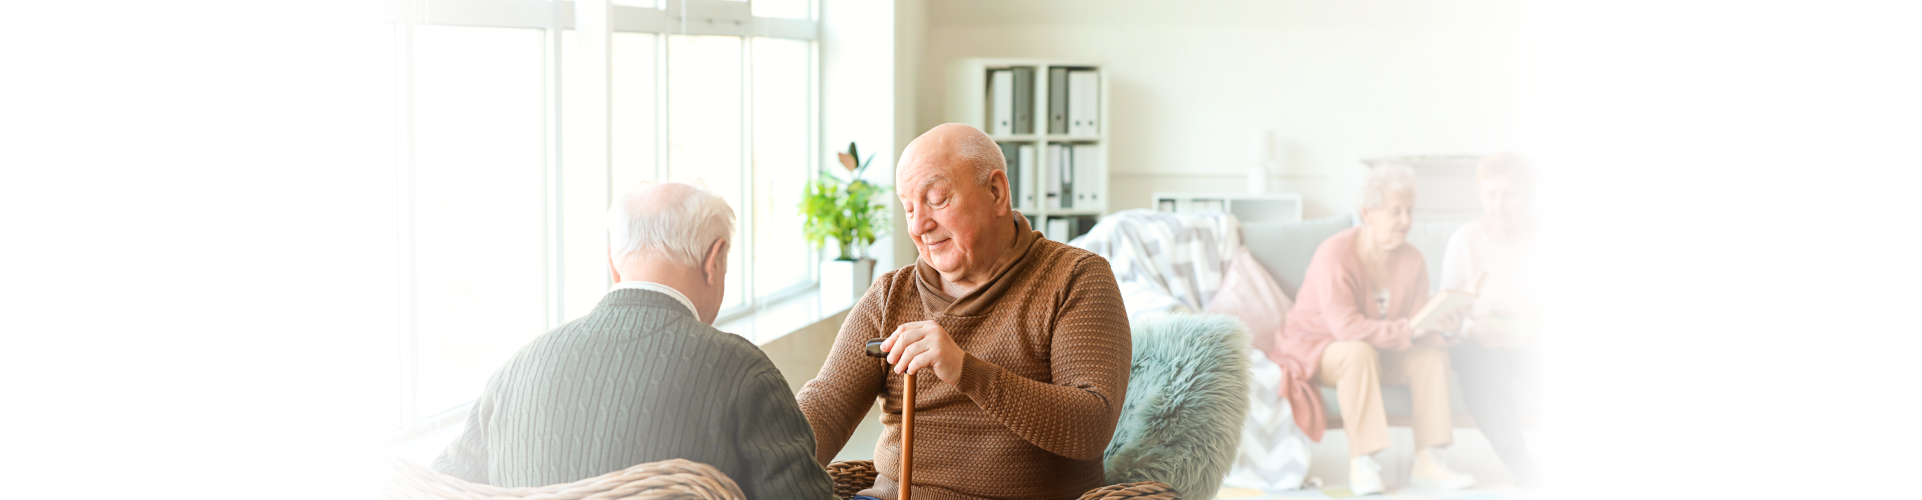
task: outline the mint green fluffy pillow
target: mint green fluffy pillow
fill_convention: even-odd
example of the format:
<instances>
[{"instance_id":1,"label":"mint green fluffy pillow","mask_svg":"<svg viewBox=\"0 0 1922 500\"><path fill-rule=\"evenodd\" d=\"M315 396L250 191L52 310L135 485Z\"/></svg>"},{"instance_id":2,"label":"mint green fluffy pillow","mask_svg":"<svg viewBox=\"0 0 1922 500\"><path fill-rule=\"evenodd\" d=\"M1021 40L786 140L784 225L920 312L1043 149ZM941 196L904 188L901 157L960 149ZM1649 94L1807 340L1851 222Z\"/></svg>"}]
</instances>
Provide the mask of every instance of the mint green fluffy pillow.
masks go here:
<instances>
[{"instance_id":1,"label":"mint green fluffy pillow","mask_svg":"<svg viewBox=\"0 0 1922 500\"><path fill-rule=\"evenodd\" d=\"M1251 347L1247 331L1239 320L1221 315L1169 315L1132 320L1133 357L1126 401L1115 433L1103 457L1109 484L1156 480L1173 486L1187 500L1208 500L1216 494L1235 457L1249 403L1250 372L1245 352Z\"/></svg>"}]
</instances>

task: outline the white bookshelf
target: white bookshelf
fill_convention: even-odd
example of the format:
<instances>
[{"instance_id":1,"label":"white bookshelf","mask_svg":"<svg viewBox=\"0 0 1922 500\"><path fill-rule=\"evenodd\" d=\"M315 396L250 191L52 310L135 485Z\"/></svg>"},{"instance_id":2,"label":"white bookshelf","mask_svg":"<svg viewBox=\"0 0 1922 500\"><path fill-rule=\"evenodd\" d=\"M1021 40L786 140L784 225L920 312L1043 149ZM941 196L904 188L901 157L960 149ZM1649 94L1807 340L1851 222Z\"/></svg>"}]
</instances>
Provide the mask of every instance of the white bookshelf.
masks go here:
<instances>
[{"instance_id":1,"label":"white bookshelf","mask_svg":"<svg viewBox=\"0 0 1922 500\"><path fill-rule=\"evenodd\" d=\"M1023 167L1018 175L1032 178L1027 181L1036 188L1032 201L1018 199L1015 208L1029 218L1036 228L1045 231L1048 219L1066 217L1077 219L1080 224L1076 234L1087 231L1095 219L1108 213L1110 193L1108 137L1112 129L1109 124L1109 80L1101 64L1087 61L977 58L958 61L949 69L946 121L969 124L988 132L997 143L1033 146L1036 165ZM1097 77L1095 134L1049 134L1050 86L1050 69L1093 70ZM995 134L990 122L990 71L1018 67L1034 68L1031 134ZM1079 147L1092 146L1099 160L1088 172L1093 175L1077 174L1093 182L1093 199L1073 201L1072 208L1051 208L1045 197L1045 172L1058 167L1047 152L1050 144L1064 144ZM1024 180L1010 175L1010 184L1017 186ZM1077 186L1085 180L1079 177L1075 179Z\"/></svg>"},{"instance_id":2,"label":"white bookshelf","mask_svg":"<svg viewBox=\"0 0 1922 500\"><path fill-rule=\"evenodd\" d=\"M1298 222L1302 221L1303 205L1302 195L1296 193L1246 194L1154 192L1152 202L1156 210L1175 213L1192 213L1208 211L1226 212L1235 215L1237 219L1246 222Z\"/></svg>"}]
</instances>

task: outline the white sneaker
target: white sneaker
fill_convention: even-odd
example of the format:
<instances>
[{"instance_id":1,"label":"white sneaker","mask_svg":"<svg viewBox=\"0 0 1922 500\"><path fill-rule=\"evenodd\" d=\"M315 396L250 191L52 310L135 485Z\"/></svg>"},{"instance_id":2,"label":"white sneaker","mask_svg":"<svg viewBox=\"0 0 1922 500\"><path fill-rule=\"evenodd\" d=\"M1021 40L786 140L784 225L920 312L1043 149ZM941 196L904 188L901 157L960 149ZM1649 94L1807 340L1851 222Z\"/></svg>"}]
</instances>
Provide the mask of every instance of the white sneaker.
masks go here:
<instances>
[{"instance_id":1,"label":"white sneaker","mask_svg":"<svg viewBox=\"0 0 1922 500\"><path fill-rule=\"evenodd\" d=\"M1354 495L1358 496L1382 493L1384 489L1380 472L1382 467L1368 455L1352 458L1349 473L1349 489Z\"/></svg>"},{"instance_id":2,"label":"white sneaker","mask_svg":"<svg viewBox=\"0 0 1922 500\"><path fill-rule=\"evenodd\" d=\"M1450 469L1433 453L1432 449L1423 449L1418 451L1414 467L1411 473L1409 484L1413 487L1432 490L1458 490L1472 487L1475 483L1474 478L1470 475L1457 472Z\"/></svg>"}]
</instances>

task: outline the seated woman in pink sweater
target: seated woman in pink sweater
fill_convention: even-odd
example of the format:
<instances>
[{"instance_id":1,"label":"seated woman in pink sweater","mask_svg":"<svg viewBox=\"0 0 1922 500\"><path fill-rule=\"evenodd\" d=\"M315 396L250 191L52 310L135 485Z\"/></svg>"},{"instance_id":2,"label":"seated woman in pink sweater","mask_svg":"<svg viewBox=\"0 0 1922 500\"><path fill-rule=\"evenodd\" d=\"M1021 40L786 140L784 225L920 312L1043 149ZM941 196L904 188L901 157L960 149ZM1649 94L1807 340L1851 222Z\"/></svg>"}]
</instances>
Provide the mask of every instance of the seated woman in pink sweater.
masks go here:
<instances>
[{"instance_id":1,"label":"seated woman in pink sweater","mask_svg":"<svg viewBox=\"0 0 1922 500\"><path fill-rule=\"evenodd\" d=\"M1343 231L1322 242L1313 256L1285 326L1277 335L1275 347L1282 355L1285 390L1298 423L1311 438L1319 440L1325 427L1316 382L1335 387L1351 456L1350 488L1357 495L1383 491L1379 465L1370 456L1389 446L1381 389L1383 383L1409 385L1413 396L1414 437L1419 451L1410 482L1416 487L1458 489L1474 485L1473 477L1450 470L1435 457L1434 449L1452 442L1448 385L1449 364L1445 337L1437 332L1413 331L1408 318L1429 301L1428 273L1421 253L1406 242L1415 200L1415 178L1409 166L1386 165L1373 168L1363 189L1360 226Z\"/></svg>"}]
</instances>

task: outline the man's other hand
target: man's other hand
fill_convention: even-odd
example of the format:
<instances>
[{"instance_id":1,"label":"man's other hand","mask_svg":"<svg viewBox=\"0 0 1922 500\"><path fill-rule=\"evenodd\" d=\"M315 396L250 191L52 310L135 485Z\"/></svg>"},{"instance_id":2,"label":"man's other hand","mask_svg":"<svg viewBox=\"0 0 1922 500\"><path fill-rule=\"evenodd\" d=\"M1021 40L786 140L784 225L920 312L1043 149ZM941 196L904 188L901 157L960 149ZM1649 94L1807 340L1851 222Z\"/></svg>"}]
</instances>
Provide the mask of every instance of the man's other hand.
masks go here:
<instances>
[{"instance_id":1,"label":"man's other hand","mask_svg":"<svg viewBox=\"0 0 1922 500\"><path fill-rule=\"evenodd\" d=\"M948 384L958 384L966 355L943 328L933 321L919 321L900 324L883 344L882 349L889 353L888 360L896 373L905 373L918 371L923 368L931 367L937 377Z\"/></svg>"}]
</instances>

